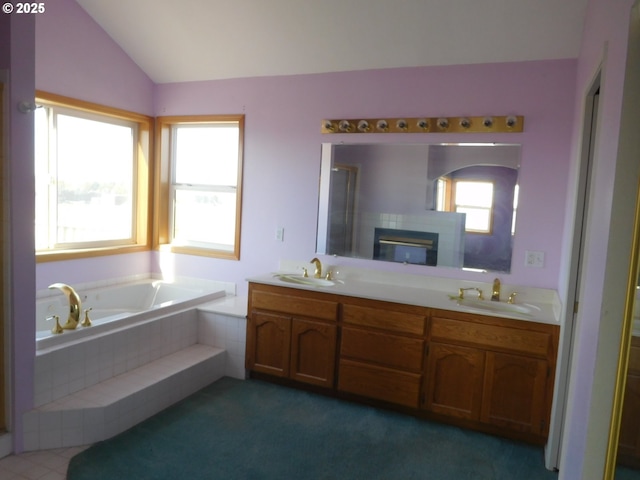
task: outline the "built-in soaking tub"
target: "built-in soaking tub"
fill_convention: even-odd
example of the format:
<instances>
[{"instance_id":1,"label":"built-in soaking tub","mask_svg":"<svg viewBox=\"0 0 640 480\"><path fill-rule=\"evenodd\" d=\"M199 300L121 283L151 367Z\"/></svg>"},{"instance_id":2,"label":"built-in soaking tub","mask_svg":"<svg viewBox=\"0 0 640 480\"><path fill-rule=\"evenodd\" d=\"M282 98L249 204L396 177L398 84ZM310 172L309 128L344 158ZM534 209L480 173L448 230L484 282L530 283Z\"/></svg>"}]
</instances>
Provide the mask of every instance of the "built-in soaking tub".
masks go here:
<instances>
[{"instance_id":1,"label":"built-in soaking tub","mask_svg":"<svg viewBox=\"0 0 640 480\"><path fill-rule=\"evenodd\" d=\"M174 282L166 282L159 280L145 280L111 286L86 290L74 287L81 300L80 323L84 318L86 309L90 309L89 314L92 324L89 328L78 325L75 330L66 330L61 334L51 333L56 321L50 319L55 315L59 316L61 326L65 323L69 314L69 303L63 292L51 290L51 294L37 300L36 305L36 350L41 350L62 345L95 335L147 321L196 306L226 296L225 284L217 282L186 281Z\"/></svg>"}]
</instances>

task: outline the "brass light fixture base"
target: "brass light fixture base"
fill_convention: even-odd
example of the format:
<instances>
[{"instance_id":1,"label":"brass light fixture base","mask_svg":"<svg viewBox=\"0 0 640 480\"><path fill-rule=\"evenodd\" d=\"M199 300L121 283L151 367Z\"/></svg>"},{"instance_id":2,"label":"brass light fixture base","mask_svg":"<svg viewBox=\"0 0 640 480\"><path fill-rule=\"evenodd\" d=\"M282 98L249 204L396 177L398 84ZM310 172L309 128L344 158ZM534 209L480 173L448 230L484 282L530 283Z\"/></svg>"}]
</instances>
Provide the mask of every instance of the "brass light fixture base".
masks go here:
<instances>
[{"instance_id":1,"label":"brass light fixture base","mask_svg":"<svg viewBox=\"0 0 640 480\"><path fill-rule=\"evenodd\" d=\"M443 117L397 118L349 119L331 119L323 120L321 127L322 134L369 133L521 133L524 128L524 116L508 115L510 116Z\"/></svg>"}]
</instances>

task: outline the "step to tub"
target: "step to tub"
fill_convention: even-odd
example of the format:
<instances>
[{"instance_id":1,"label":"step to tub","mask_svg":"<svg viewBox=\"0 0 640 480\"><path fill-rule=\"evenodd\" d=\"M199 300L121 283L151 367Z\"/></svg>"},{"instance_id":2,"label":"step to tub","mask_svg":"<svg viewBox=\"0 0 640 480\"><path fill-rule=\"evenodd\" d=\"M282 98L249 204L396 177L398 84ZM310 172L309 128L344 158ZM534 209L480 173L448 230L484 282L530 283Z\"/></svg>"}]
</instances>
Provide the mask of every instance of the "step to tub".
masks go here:
<instances>
[{"instance_id":1,"label":"step to tub","mask_svg":"<svg viewBox=\"0 0 640 480\"><path fill-rule=\"evenodd\" d=\"M216 381L224 375L226 350L197 343L144 365L39 407L26 413L24 417L25 450L36 450L84 445L107 439L130 428L138 423Z\"/></svg>"}]
</instances>

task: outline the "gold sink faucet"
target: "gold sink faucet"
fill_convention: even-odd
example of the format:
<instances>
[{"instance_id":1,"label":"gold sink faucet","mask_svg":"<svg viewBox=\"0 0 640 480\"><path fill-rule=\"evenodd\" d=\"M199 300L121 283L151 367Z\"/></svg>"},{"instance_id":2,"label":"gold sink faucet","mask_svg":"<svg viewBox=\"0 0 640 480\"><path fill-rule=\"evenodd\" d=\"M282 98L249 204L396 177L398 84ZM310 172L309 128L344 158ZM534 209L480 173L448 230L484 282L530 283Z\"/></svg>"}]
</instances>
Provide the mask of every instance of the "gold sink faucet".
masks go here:
<instances>
[{"instance_id":1,"label":"gold sink faucet","mask_svg":"<svg viewBox=\"0 0 640 480\"><path fill-rule=\"evenodd\" d=\"M74 289L69 285L61 283L54 283L47 288L52 289L59 289L65 294L69 303L69 315L67 321L61 328L64 329L72 330L76 328L79 322L81 306L81 302L80 298Z\"/></svg>"},{"instance_id":2,"label":"gold sink faucet","mask_svg":"<svg viewBox=\"0 0 640 480\"><path fill-rule=\"evenodd\" d=\"M322 266L320 260L315 257L309 262L315 264L315 268L314 277L317 278L321 278L322 274Z\"/></svg>"},{"instance_id":3,"label":"gold sink faucet","mask_svg":"<svg viewBox=\"0 0 640 480\"><path fill-rule=\"evenodd\" d=\"M493 282L492 290L491 301L500 301L500 297L501 285L500 280L496 277Z\"/></svg>"}]
</instances>

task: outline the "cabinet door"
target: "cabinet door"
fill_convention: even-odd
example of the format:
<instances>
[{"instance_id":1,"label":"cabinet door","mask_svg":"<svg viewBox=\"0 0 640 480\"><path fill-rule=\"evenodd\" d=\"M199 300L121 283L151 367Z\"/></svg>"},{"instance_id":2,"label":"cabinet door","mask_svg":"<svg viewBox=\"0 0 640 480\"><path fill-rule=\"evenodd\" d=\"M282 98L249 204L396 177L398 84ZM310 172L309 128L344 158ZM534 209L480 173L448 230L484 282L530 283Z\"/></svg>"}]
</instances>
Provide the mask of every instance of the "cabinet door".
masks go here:
<instances>
[{"instance_id":1,"label":"cabinet door","mask_svg":"<svg viewBox=\"0 0 640 480\"><path fill-rule=\"evenodd\" d=\"M548 429L546 422L547 415L546 394L548 369L548 361L524 356L490 352L486 352L485 370L481 418L483 422L504 427L512 430L537 434L546 434Z\"/></svg>"},{"instance_id":2,"label":"cabinet door","mask_svg":"<svg viewBox=\"0 0 640 480\"><path fill-rule=\"evenodd\" d=\"M284 316L253 311L249 318L247 324L246 369L281 377L288 377L289 373L290 342L291 328L291 319Z\"/></svg>"},{"instance_id":3,"label":"cabinet door","mask_svg":"<svg viewBox=\"0 0 640 480\"><path fill-rule=\"evenodd\" d=\"M429 411L454 417L477 420L479 419L482 399L483 379L485 358L485 352L479 349L438 343L432 343L429 349L427 372L427 391L424 405Z\"/></svg>"},{"instance_id":4,"label":"cabinet door","mask_svg":"<svg viewBox=\"0 0 640 480\"><path fill-rule=\"evenodd\" d=\"M334 381L337 331L337 325L297 319L293 319L291 329L291 352L290 377L294 380L327 387L333 387Z\"/></svg>"}]
</instances>

